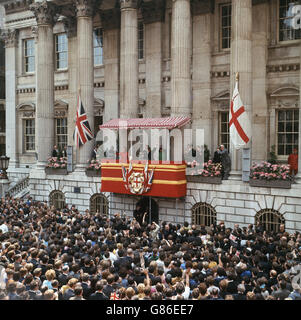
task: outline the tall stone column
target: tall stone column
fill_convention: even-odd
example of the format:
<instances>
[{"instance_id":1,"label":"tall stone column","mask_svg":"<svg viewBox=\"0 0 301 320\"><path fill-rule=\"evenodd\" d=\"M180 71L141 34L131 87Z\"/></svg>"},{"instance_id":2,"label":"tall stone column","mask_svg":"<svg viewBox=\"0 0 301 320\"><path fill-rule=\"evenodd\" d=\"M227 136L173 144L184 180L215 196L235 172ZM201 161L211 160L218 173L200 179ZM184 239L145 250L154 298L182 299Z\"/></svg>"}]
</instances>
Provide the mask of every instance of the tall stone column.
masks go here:
<instances>
[{"instance_id":1,"label":"tall stone column","mask_svg":"<svg viewBox=\"0 0 301 320\"><path fill-rule=\"evenodd\" d=\"M161 117L162 91L162 52L162 40L163 24L165 16L165 8L166 4L165 0L151 0L142 4L142 13L145 26L145 49L146 71L146 117Z\"/></svg>"},{"instance_id":2,"label":"tall stone column","mask_svg":"<svg viewBox=\"0 0 301 320\"><path fill-rule=\"evenodd\" d=\"M235 84L235 75L237 71L239 74L239 90L245 109L248 114L249 118L252 124L252 90L253 86L252 77L252 0L236 0L232 2L232 18L231 39L230 78L231 76L230 85L230 93L231 99ZM242 150L235 150L233 145L230 141L230 151L232 166L230 175L230 179L235 180L241 180L241 172ZM251 147L251 143L250 141L246 147Z\"/></svg>"},{"instance_id":3,"label":"tall stone column","mask_svg":"<svg viewBox=\"0 0 301 320\"><path fill-rule=\"evenodd\" d=\"M192 92L193 100L192 104L193 110L193 128L200 128L204 129L204 141L209 149L213 150L212 139L212 122L211 99L211 78L210 74L211 70L211 42L212 44L211 30L213 23L214 2L210 0L202 1L204 0L192 0L192 12L193 16L192 20L193 26L193 63L192 86Z\"/></svg>"},{"instance_id":4,"label":"tall stone column","mask_svg":"<svg viewBox=\"0 0 301 320\"><path fill-rule=\"evenodd\" d=\"M136 118L138 113L138 101L139 97L138 76L138 31L137 8L137 0L120 0L121 16L121 31L120 54L120 118Z\"/></svg>"},{"instance_id":5,"label":"tall stone column","mask_svg":"<svg viewBox=\"0 0 301 320\"><path fill-rule=\"evenodd\" d=\"M77 50L78 60L78 89L80 89L80 95L92 132L94 127L94 72L93 49L93 23L92 16L93 18L94 0L76 0L77 30L77 44L78 52ZM94 138L90 141L88 141L78 149L77 166L77 170L82 171L86 166L87 160L90 159L92 150L94 145Z\"/></svg>"},{"instance_id":6,"label":"tall stone column","mask_svg":"<svg viewBox=\"0 0 301 320\"><path fill-rule=\"evenodd\" d=\"M268 54L268 25L269 1L265 0L266 1L261 0L259 4L253 5L252 51L253 75L253 105L252 109L253 115L252 160L256 162L259 162L267 159L267 136L268 138L267 129L268 105L266 92L267 90L267 76L266 69ZM257 58L261 56L261 60Z\"/></svg>"},{"instance_id":7,"label":"tall stone column","mask_svg":"<svg viewBox=\"0 0 301 320\"><path fill-rule=\"evenodd\" d=\"M38 28L37 33L38 40L37 43L36 68L36 122L36 150L38 159L37 168L42 170L45 165L52 152L54 143L54 45L53 26L55 22L56 11L54 5L46 1L41 2L37 2L31 5L30 8L34 13L36 18Z\"/></svg>"},{"instance_id":8,"label":"tall stone column","mask_svg":"<svg viewBox=\"0 0 301 320\"><path fill-rule=\"evenodd\" d=\"M191 116L192 109L191 106L192 102L191 85L191 48L192 44L191 33L191 23L190 0L172 0L172 14L171 59L171 115L176 116L182 115Z\"/></svg>"},{"instance_id":9,"label":"tall stone column","mask_svg":"<svg viewBox=\"0 0 301 320\"><path fill-rule=\"evenodd\" d=\"M301 69L300 67L299 85L300 89L299 98L299 127L298 146L298 173L296 178L296 182L299 184L301 184ZM301 64L301 42L299 46L300 54L300 66Z\"/></svg>"},{"instance_id":10,"label":"tall stone column","mask_svg":"<svg viewBox=\"0 0 301 320\"><path fill-rule=\"evenodd\" d=\"M116 8L112 9L101 11L101 16L102 26L104 30L104 68L105 86L104 97L105 103L104 122L114 119L119 118L119 68L120 46L120 10Z\"/></svg>"},{"instance_id":11,"label":"tall stone column","mask_svg":"<svg viewBox=\"0 0 301 320\"><path fill-rule=\"evenodd\" d=\"M68 38L68 86L70 95L68 109L68 115L67 119L68 123L68 146L74 146L73 134L75 129L75 119L77 103L78 88L77 75L78 71L77 56L77 22L75 16L66 17L63 21L65 30ZM74 147L73 152L73 159L76 159L76 150Z\"/></svg>"},{"instance_id":12,"label":"tall stone column","mask_svg":"<svg viewBox=\"0 0 301 320\"><path fill-rule=\"evenodd\" d=\"M5 42L5 59L6 99L6 140L6 155L10 158L8 172L18 166L17 142L16 111L16 60L17 40L18 30L6 30L3 35Z\"/></svg>"}]
</instances>

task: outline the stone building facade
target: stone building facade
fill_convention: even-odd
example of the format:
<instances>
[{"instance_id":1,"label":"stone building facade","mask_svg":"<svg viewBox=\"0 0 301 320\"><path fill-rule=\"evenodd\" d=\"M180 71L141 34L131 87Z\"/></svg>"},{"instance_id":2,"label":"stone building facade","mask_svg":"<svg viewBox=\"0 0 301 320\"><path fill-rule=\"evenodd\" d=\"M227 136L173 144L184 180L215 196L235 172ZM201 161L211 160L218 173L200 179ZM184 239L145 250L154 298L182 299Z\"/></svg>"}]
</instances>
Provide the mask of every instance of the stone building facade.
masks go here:
<instances>
[{"instance_id":1,"label":"stone building facade","mask_svg":"<svg viewBox=\"0 0 301 320\"><path fill-rule=\"evenodd\" d=\"M256 188L241 180L241 152L234 152L229 140L228 120L230 99L234 88L235 74L239 72L239 90L252 123L252 161L268 160L270 151L274 148L280 162L285 162L292 148L300 146L300 47L301 31L291 28L290 7L294 1L274 0L102 0L54 0L50 1L16 0L5 3L6 93L6 154L10 157L9 176L14 185L27 178L30 193L37 201L59 201L74 204L82 211L97 206L108 206L109 215L120 210L131 216L139 197L114 194L100 194L100 177L87 177L85 170L95 140L87 143L77 151L73 150L73 171L64 176L46 174L44 169L54 144L72 146L75 123L76 103L79 87L90 125L94 128L106 121L117 118L191 116L193 128L204 128L206 144L213 155L217 145L223 143L230 149L232 160L231 178L220 185L189 183L186 199L169 200L165 197L154 199L158 207L160 219L174 222L195 221L195 214L205 215L208 222L224 220L227 225L255 223L260 217L273 225L284 221L288 230L301 230L301 184L293 184L290 190L271 188Z\"/></svg>"},{"instance_id":2,"label":"stone building facade","mask_svg":"<svg viewBox=\"0 0 301 320\"><path fill-rule=\"evenodd\" d=\"M0 39L0 156L5 154L5 52L4 43L3 39ZM4 26L5 11L3 6L1 4L0 7L0 32L3 30Z\"/></svg>"}]
</instances>

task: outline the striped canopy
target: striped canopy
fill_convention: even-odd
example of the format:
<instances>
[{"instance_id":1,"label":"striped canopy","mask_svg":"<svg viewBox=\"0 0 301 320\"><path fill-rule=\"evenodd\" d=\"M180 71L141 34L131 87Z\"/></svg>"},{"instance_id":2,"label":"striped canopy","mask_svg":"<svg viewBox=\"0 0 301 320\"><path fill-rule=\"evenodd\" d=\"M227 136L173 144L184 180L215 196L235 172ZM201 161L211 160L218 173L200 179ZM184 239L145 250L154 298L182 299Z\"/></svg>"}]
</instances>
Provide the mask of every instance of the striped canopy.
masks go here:
<instances>
[{"instance_id":1,"label":"striped canopy","mask_svg":"<svg viewBox=\"0 0 301 320\"><path fill-rule=\"evenodd\" d=\"M184 117L177 117L155 118L143 118L121 119L114 119L104 124L99 126L99 129L118 129L123 128L121 129L129 128L127 129L142 128L151 128L168 129L179 128L189 123L191 118L182 116Z\"/></svg>"}]
</instances>

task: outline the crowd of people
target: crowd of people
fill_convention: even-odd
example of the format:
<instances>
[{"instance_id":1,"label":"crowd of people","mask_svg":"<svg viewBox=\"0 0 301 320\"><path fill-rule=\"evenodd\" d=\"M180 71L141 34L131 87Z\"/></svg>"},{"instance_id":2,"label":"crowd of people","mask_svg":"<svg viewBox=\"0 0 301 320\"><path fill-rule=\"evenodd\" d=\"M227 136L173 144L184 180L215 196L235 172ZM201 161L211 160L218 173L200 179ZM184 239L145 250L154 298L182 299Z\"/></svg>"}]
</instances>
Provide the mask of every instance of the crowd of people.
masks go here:
<instances>
[{"instance_id":1,"label":"crowd of people","mask_svg":"<svg viewBox=\"0 0 301 320\"><path fill-rule=\"evenodd\" d=\"M236 225L231 229L222 222L209 227L190 225L186 222L182 225L164 222L158 223L142 220L141 225L136 219L127 217L117 213L110 217L97 213L93 214L88 211L81 213L73 206L58 210L44 203L34 201L30 198L23 200L7 197L0 200L0 300L172 300L300 300L301 233L287 234L282 224L278 232L267 232L260 224L243 227Z\"/></svg>"}]
</instances>

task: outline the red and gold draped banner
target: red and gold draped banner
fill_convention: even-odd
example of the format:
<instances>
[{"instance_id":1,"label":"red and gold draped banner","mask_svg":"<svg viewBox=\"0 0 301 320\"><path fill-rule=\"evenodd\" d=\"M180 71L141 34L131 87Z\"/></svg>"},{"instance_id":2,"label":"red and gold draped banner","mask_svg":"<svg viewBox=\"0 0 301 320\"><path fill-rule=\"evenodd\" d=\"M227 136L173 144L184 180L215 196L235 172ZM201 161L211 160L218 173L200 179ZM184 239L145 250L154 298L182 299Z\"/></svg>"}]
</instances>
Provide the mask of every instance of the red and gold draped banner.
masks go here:
<instances>
[{"instance_id":1,"label":"red and gold draped banner","mask_svg":"<svg viewBox=\"0 0 301 320\"><path fill-rule=\"evenodd\" d=\"M111 192L113 193L139 195L158 197L165 197L178 198L186 196L187 183L186 178L186 165L184 162L179 164L179 163L170 162L166 164L163 162L148 164L145 162L134 162L127 163L102 162L101 169L101 192Z\"/></svg>"}]
</instances>

